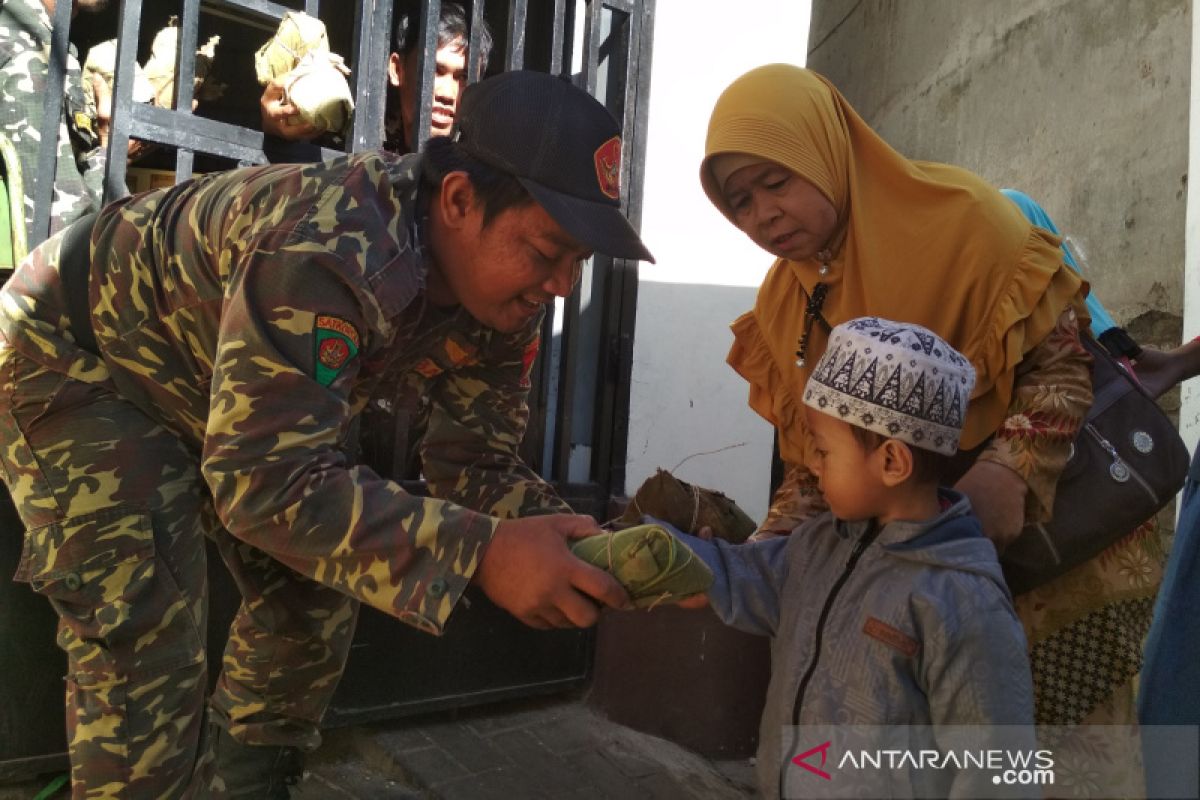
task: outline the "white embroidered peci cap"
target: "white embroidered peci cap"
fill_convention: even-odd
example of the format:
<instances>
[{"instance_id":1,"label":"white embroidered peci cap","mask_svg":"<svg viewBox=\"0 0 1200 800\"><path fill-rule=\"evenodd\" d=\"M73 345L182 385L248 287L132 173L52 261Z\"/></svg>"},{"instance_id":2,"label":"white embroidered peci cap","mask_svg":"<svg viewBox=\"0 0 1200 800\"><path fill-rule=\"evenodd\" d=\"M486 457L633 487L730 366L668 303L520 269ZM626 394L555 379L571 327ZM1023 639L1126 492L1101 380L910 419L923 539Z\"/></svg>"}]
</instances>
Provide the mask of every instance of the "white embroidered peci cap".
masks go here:
<instances>
[{"instance_id":1,"label":"white embroidered peci cap","mask_svg":"<svg viewBox=\"0 0 1200 800\"><path fill-rule=\"evenodd\" d=\"M813 370L804 392L804 403L818 411L890 438L895 438L917 447L949 455L956 453L966 408L975 382L975 372L969 361L941 338L922 326L863 316L838 325L832 330L826 350Z\"/></svg>"}]
</instances>

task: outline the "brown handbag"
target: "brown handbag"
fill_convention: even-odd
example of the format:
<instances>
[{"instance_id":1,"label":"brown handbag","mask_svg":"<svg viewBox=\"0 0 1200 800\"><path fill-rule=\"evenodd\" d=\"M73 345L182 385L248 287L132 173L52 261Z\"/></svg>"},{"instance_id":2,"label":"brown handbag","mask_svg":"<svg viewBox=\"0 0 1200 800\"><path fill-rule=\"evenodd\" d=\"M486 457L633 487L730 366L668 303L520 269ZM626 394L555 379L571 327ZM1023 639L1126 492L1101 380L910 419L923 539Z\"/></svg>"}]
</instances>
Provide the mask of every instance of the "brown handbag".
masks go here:
<instances>
[{"instance_id":1,"label":"brown handbag","mask_svg":"<svg viewBox=\"0 0 1200 800\"><path fill-rule=\"evenodd\" d=\"M1142 524L1172 500L1185 483L1189 462L1188 450L1171 421L1131 375L1089 334L1080 338L1093 359L1092 373L1094 398L1056 488L1052 520L1027 526L999 558L1007 581L1014 595L1034 589L1093 557Z\"/></svg>"}]
</instances>

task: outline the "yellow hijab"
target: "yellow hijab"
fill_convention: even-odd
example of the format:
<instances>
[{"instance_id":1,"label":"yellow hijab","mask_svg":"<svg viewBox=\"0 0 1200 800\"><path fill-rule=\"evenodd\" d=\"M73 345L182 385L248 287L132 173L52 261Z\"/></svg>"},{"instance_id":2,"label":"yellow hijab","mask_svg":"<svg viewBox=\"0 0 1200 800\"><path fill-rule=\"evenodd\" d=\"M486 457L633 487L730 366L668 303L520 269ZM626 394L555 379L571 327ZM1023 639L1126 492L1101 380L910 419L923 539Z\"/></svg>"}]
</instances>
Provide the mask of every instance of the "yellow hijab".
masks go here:
<instances>
[{"instance_id":1,"label":"yellow hijab","mask_svg":"<svg viewBox=\"0 0 1200 800\"><path fill-rule=\"evenodd\" d=\"M1079 277L1063 264L1056 238L1027 222L1017 207L979 177L958 167L905 159L879 137L825 78L805 69L779 63L752 70L725 89L712 112L700 177L709 199L729 218L731 214L710 167L713 155L738 152L783 164L822 191L838 211L839 228L828 245L833 252L827 276L818 275L819 262L777 260L760 288L754 309L733 323L735 342L727 361L751 383L750 405L779 429L781 453L785 460L802 464L810 448L800 400L809 372L827 344L826 330L814 324L805 367L796 367L796 353L808 294L819 280L830 286L821 312L831 326L864 314L917 323L935 331L969 358L978 373L961 440L964 450L980 444L1001 425L1011 398L1015 369L1025 354L1049 334L1060 316L1072 303L1083 316Z\"/></svg>"}]
</instances>

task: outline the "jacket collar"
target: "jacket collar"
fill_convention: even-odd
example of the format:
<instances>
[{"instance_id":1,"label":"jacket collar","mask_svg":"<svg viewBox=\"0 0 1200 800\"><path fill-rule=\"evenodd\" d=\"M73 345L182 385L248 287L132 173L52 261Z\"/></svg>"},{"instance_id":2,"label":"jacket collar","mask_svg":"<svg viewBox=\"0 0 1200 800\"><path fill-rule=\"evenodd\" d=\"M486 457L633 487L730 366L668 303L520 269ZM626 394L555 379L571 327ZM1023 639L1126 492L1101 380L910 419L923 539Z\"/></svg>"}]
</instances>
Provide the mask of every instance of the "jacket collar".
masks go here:
<instances>
[{"instance_id":1,"label":"jacket collar","mask_svg":"<svg viewBox=\"0 0 1200 800\"><path fill-rule=\"evenodd\" d=\"M919 537L925 542L925 537L939 531L948 522L970 515L971 511L969 501L964 494L953 489L939 488L938 493L944 509L932 519L915 521L907 520L894 521L883 527L874 543L884 546L904 544ZM840 537L857 541L866 531L870 521L864 520L850 522L838 519L836 523L836 530Z\"/></svg>"}]
</instances>

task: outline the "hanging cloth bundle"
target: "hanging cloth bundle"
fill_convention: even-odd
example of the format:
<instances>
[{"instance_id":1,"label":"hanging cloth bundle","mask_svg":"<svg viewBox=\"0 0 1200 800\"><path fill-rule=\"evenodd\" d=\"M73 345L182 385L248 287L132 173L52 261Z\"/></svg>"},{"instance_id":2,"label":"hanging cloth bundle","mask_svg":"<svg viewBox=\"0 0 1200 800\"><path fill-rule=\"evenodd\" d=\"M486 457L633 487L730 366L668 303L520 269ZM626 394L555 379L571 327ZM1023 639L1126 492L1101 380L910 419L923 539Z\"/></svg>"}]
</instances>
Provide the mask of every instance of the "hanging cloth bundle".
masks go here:
<instances>
[{"instance_id":1,"label":"hanging cloth bundle","mask_svg":"<svg viewBox=\"0 0 1200 800\"><path fill-rule=\"evenodd\" d=\"M259 83L265 85L276 79L282 79L285 100L295 106L301 119L317 128L319 132L346 133L354 106L347 78L350 72L341 56L330 52L324 23L302 12L288 12L283 18L275 35L257 51L255 58L256 72Z\"/></svg>"},{"instance_id":2,"label":"hanging cloth bundle","mask_svg":"<svg viewBox=\"0 0 1200 800\"><path fill-rule=\"evenodd\" d=\"M660 469L640 486L625 512L617 521L624 525L635 525L642 522L643 515L650 515L688 533L695 534L703 527L711 528L714 536L735 543L741 543L756 530L756 524L734 501L718 491L703 488L680 480L667 470Z\"/></svg>"}]
</instances>

